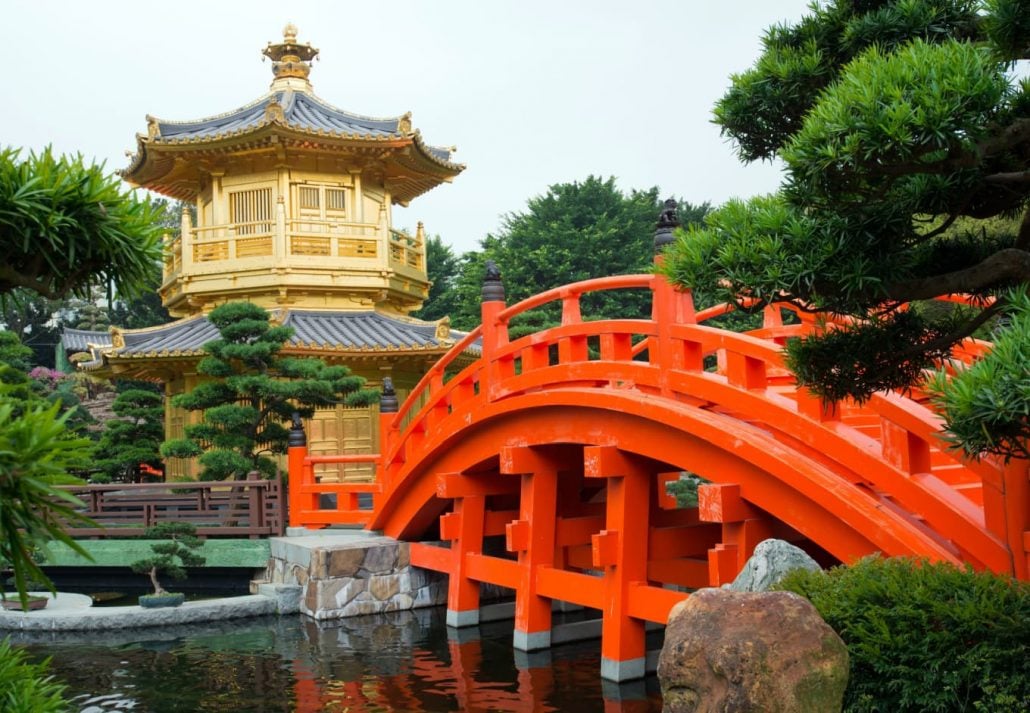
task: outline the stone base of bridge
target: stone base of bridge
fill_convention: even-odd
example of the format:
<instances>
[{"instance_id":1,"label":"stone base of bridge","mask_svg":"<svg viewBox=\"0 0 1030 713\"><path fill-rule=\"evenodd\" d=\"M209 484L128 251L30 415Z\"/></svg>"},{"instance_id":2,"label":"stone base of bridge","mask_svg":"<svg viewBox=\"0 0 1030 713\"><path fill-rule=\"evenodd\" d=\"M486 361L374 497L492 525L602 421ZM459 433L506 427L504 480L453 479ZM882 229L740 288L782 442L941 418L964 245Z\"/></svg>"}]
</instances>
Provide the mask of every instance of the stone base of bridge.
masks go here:
<instances>
[{"instance_id":1,"label":"stone base of bridge","mask_svg":"<svg viewBox=\"0 0 1030 713\"><path fill-rule=\"evenodd\" d=\"M372 533L321 531L315 534L270 539L270 557L264 580L271 585L295 585L300 587L300 612L317 620L325 620L376 613L397 611L445 604L447 599L447 579L444 575L410 565L408 543Z\"/></svg>"}]
</instances>

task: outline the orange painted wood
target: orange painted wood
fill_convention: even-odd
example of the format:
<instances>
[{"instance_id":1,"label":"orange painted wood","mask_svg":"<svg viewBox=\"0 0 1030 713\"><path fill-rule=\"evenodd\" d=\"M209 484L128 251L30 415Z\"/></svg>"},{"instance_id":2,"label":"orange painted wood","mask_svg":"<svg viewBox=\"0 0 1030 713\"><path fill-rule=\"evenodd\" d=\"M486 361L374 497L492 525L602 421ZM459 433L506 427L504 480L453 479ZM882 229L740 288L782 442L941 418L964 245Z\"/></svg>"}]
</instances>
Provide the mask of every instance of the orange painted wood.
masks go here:
<instances>
[{"instance_id":1,"label":"orange painted wood","mask_svg":"<svg viewBox=\"0 0 1030 713\"><path fill-rule=\"evenodd\" d=\"M596 609L603 609L604 603L600 578L592 575L548 567L542 567L537 570L537 581L538 591L544 596Z\"/></svg>"},{"instance_id":2,"label":"orange painted wood","mask_svg":"<svg viewBox=\"0 0 1030 713\"><path fill-rule=\"evenodd\" d=\"M512 589L517 591L520 584L521 570L518 562L511 560L479 554L470 554L466 556L467 572L469 577L480 582L487 582Z\"/></svg>"},{"instance_id":3,"label":"orange painted wood","mask_svg":"<svg viewBox=\"0 0 1030 713\"><path fill-rule=\"evenodd\" d=\"M709 586L718 587L723 584L732 582L739 571L738 562L738 554L736 545L730 544L720 544L708 551L709 581Z\"/></svg>"},{"instance_id":4,"label":"orange painted wood","mask_svg":"<svg viewBox=\"0 0 1030 713\"><path fill-rule=\"evenodd\" d=\"M450 549L419 542L411 542L409 546L409 557L412 565L418 567L444 573L449 573L453 562Z\"/></svg>"},{"instance_id":5,"label":"orange painted wood","mask_svg":"<svg viewBox=\"0 0 1030 713\"><path fill-rule=\"evenodd\" d=\"M739 485L730 483L718 484L706 484L698 486L698 499L699 517L702 521L718 523L741 521L761 516L761 512L742 498Z\"/></svg>"},{"instance_id":6,"label":"orange painted wood","mask_svg":"<svg viewBox=\"0 0 1030 713\"><path fill-rule=\"evenodd\" d=\"M537 471L521 475L520 520L528 524L526 547L518 552L519 577L515 605L515 630L529 634L551 630L551 601L539 593L536 578L536 571L541 567L552 567L555 561L555 541L557 514L557 473L553 466L549 467L541 463ZM510 449L509 454L517 460L527 461L536 457L535 453L528 448Z\"/></svg>"},{"instance_id":7,"label":"orange painted wood","mask_svg":"<svg viewBox=\"0 0 1030 713\"><path fill-rule=\"evenodd\" d=\"M662 624L667 622L670 610L677 604L687 599L689 594L638 583L633 583L628 589L627 594L628 602L627 611L629 615L635 618Z\"/></svg>"},{"instance_id":8,"label":"orange painted wood","mask_svg":"<svg viewBox=\"0 0 1030 713\"><path fill-rule=\"evenodd\" d=\"M671 559L649 560L647 567L647 579L654 582L677 585L695 589L709 586L709 567L707 559L695 559Z\"/></svg>"},{"instance_id":9,"label":"orange painted wood","mask_svg":"<svg viewBox=\"0 0 1030 713\"><path fill-rule=\"evenodd\" d=\"M485 500L483 496L476 495L457 499L454 504L455 511L451 514L457 517L457 521L453 527L457 536L452 540L451 546L452 564L449 572L448 585L448 610L459 612L479 609L480 594L479 583L469 576L468 556L482 552L484 532L485 508Z\"/></svg>"},{"instance_id":10,"label":"orange painted wood","mask_svg":"<svg viewBox=\"0 0 1030 713\"><path fill-rule=\"evenodd\" d=\"M622 477L609 477L607 481L607 497L606 530L618 532L613 562L603 567L603 588L605 603L602 615L602 657L615 662L639 659L645 655L644 630L643 620L631 618L628 608L628 590L632 583L646 581L647 567L648 519L650 491L654 478L631 462L622 453L617 457L608 451L597 460L599 473L608 473L605 463L627 472ZM585 468L589 465L584 454Z\"/></svg>"},{"instance_id":11,"label":"orange painted wood","mask_svg":"<svg viewBox=\"0 0 1030 713\"><path fill-rule=\"evenodd\" d=\"M436 492L438 497L449 499L465 497L510 494L518 492L518 483L484 476L470 476L459 473L442 473L437 476L437 485Z\"/></svg>"}]
</instances>

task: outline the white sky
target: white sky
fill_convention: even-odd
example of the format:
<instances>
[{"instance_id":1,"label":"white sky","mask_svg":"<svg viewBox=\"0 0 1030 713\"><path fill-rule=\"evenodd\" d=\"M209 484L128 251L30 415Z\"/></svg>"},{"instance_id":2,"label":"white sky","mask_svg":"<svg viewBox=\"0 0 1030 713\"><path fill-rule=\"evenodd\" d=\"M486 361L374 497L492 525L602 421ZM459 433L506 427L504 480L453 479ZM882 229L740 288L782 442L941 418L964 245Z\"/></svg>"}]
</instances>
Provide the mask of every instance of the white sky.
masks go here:
<instances>
[{"instance_id":1,"label":"white sky","mask_svg":"<svg viewBox=\"0 0 1030 713\"><path fill-rule=\"evenodd\" d=\"M50 143L60 152L80 152L117 170L128 164L124 152L135 147L135 134L146 130L145 114L184 121L229 111L262 95L271 81L271 65L259 53L269 40L278 42L287 20L299 26L299 39L322 50L310 76L316 93L331 104L367 116L396 116L412 110L413 124L430 144L458 146L454 159L469 166L456 180L395 211L395 225L412 229L419 219L459 251L474 249L487 233L498 230L501 214L523 210L527 199L555 183L614 174L621 189L652 187L697 203L774 191L779 171L770 165L742 166L710 120L712 107L729 85L729 74L747 69L758 55L760 35L769 24L801 18L809 0L643 0L634 3L609 0L491 0L282 2L222 0L13 2L5 0L0 16L4 30L4 99L0 117L0 144L37 149Z\"/></svg>"}]
</instances>

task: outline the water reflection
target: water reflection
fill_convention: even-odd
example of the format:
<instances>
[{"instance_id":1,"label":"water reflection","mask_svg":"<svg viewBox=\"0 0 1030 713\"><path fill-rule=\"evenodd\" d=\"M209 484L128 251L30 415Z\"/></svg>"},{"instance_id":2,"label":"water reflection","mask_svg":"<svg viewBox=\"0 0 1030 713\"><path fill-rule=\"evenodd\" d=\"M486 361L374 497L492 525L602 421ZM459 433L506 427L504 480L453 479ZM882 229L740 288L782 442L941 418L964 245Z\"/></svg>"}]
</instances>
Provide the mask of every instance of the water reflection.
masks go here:
<instances>
[{"instance_id":1,"label":"water reflection","mask_svg":"<svg viewBox=\"0 0 1030 713\"><path fill-rule=\"evenodd\" d=\"M273 617L167 628L104 633L50 632L43 634L15 634L15 641L27 645L36 656L52 656L54 673L69 684L79 713L133 710L138 711L298 712L333 711L360 713L440 711L593 711L643 713L662 709L655 679L622 686L600 682L598 641L564 645L541 653L527 654L511 650L511 622L497 622L459 631L446 629L443 610L433 609L356 618L321 624L297 617Z\"/></svg>"}]
</instances>

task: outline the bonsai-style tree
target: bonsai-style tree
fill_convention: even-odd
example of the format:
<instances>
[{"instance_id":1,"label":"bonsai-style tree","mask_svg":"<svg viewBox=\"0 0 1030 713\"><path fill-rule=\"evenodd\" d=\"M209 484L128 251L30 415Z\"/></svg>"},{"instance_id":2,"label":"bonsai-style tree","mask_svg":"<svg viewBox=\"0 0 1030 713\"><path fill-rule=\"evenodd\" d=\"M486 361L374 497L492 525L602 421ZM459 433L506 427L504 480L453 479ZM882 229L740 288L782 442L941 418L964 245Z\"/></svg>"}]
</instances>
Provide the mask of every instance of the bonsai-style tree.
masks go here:
<instances>
[{"instance_id":1,"label":"bonsai-style tree","mask_svg":"<svg viewBox=\"0 0 1030 713\"><path fill-rule=\"evenodd\" d=\"M196 536L196 529L192 524L180 522L164 522L148 528L143 536L149 539L168 540L152 544L153 557L137 560L130 565L134 572L149 575L154 595L158 596L168 594L158 579L158 574L164 574L177 581L184 580L187 575L185 567L203 565L206 559L192 551L202 546L202 540Z\"/></svg>"},{"instance_id":2,"label":"bonsai-style tree","mask_svg":"<svg viewBox=\"0 0 1030 713\"><path fill-rule=\"evenodd\" d=\"M858 318L849 326L789 344L787 357L800 382L831 401L850 396L861 401L879 390L908 387L944 358L959 341L992 324L1010 345L987 356L976 389L961 389L962 373L943 399L952 428L975 395L982 400L977 415L989 414L986 440L956 433L958 442L972 455L1025 456L1030 429L1026 370L1030 320L1013 318L1030 281L1030 85L1010 74L1016 60L1030 58L1030 6L1023 0L836 0L812 5L811 13L796 24L771 27L763 38L764 52L752 69L736 76L715 110L715 119L746 161L782 159L787 176L778 195L731 202L708 216L703 227L688 229L668 251L664 271L680 286L715 291L753 311L777 301ZM959 292L979 299L972 308L930 309L917 303Z\"/></svg>"},{"instance_id":3,"label":"bonsai-style tree","mask_svg":"<svg viewBox=\"0 0 1030 713\"><path fill-rule=\"evenodd\" d=\"M220 332L221 338L203 345L208 355L198 364L198 372L212 378L188 393L174 397L173 405L193 411L203 411L203 422L187 426L185 438L166 441L160 449L165 457L199 457L203 480L243 479L253 470L268 478L275 474L276 462L269 456L287 451L288 431L285 425L295 412L309 419L317 408L340 403L350 406L367 406L377 399L378 391L363 389L364 380L342 366L329 366L317 358L280 358L279 353L293 332L290 327L270 325L268 311L252 303L236 302L218 306L207 317Z\"/></svg>"},{"instance_id":4,"label":"bonsai-style tree","mask_svg":"<svg viewBox=\"0 0 1030 713\"><path fill-rule=\"evenodd\" d=\"M163 398L157 393L139 389L130 389L118 394L112 405L112 409L119 418L108 421L98 447L101 458L98 465L110 478L134 482L138 480L140 465L145 464L157 468L161 467L160 447L164 437L163 418Z\"/></svg>"}]
</instances>

